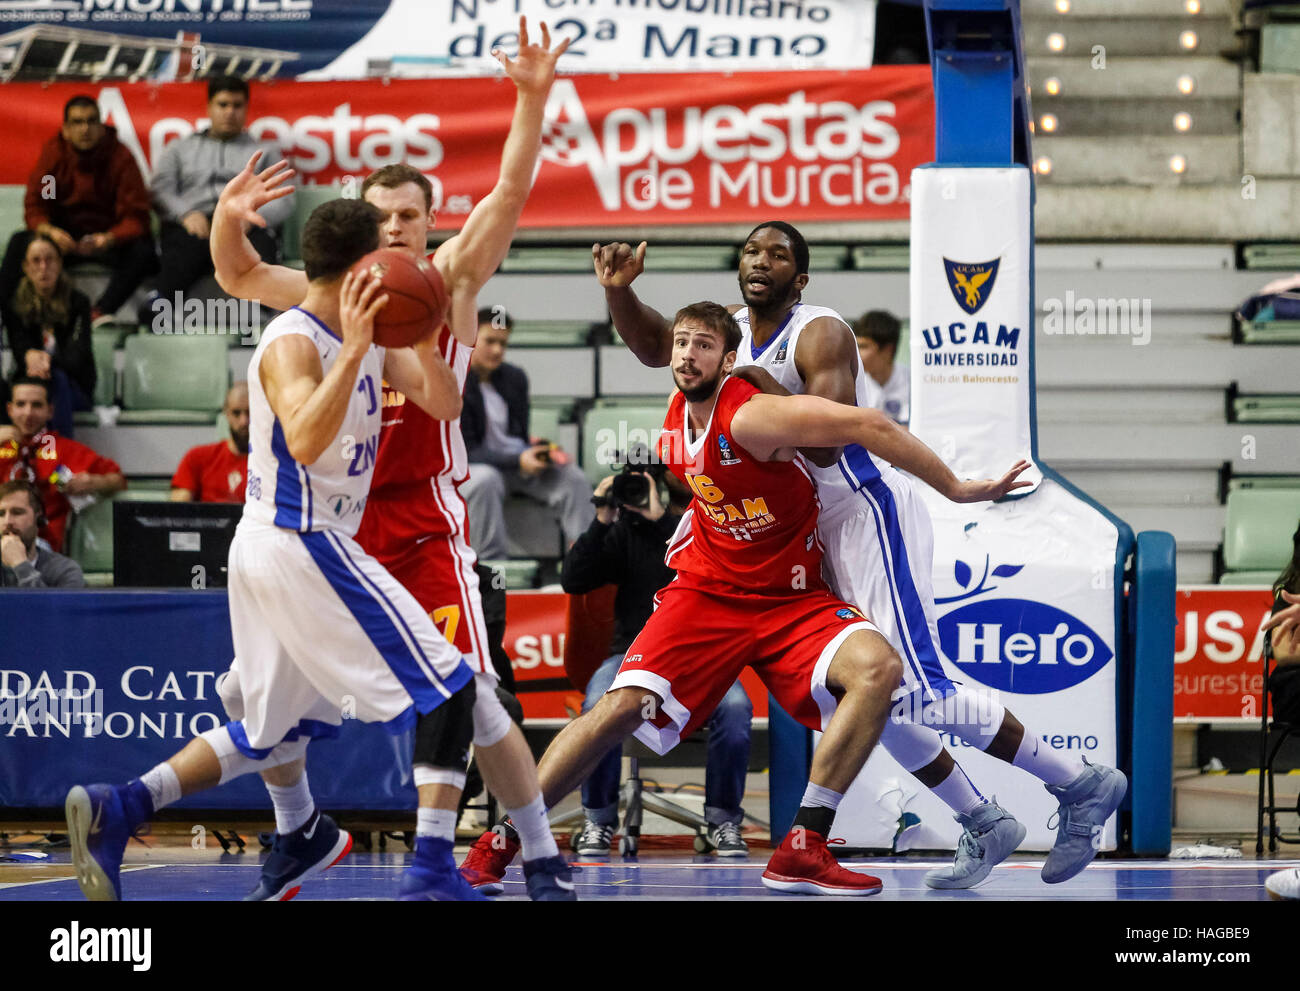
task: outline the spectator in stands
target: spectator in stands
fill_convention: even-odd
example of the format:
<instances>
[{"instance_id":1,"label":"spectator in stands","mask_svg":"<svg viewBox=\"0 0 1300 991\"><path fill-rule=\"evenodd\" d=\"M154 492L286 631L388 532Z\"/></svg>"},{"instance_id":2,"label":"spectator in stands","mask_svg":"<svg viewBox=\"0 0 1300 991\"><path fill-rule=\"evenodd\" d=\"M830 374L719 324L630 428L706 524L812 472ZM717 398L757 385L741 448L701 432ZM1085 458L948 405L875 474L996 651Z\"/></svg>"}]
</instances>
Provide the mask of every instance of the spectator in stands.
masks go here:
<instances>
[{"instance_id":1,"label":"spectator in stands","mask_svg":"<svg viewBox=\"0 0 1300 991\"><path fill-rule=\"evenodd\" d=\"M556 511L566 542L573 543L593 519L589 486L584 475L557 446L547 440L529 439L529 385L525 371L504 361L513 320L501 307L482 308L478 311L478 338L470 360L460 424L468 455L469 477L462 490L468 506L469 536L480 559L502 559L508 555L503 506L508 494L521 493L543 502Z\"/></svg>"},{"instance_id":2,"label":"spectator in stands","mask_svg":"<svg viewBox=\"0 0 1300 991\"><path fill-rule=\"evenodd\" d=\"M210 126L166 145L155 166L151 188L154 207L160 218L161 268L139 313L140 323L158 330L168 330L176 316L176 293L185 294L196 282L214 271L209 244L211 222L218 198L226 185L259 148L268 164L279 159L277 148L254 139L245 129L250 91L246 81L230 76L216 76L209 81L207 110ZM264 261L275 263L279 258L278 230L294 211L294 194L267 203L259 210L269 227L250 227L247 237Z\"/></svg>"},{"instance_id":3,"label":"spectator in stands","mask_svg":"<svg viewBox=\"0 0 1300 991\"><path fill-rule=\"evenodd\" d=\"M32 483L21 480L0 483L0 587L28 589L47 588L83 588L86 584L81 568L69 558L37 545L38 528L45 522L41 494Z\"/></svg>"},{"instance_id":4,"label":"spectator in stands","mask_svg":"<svg viewBox=\"0 0 1300 991\"><path fill-rule=\"evenodd\" d=\"M24 203L26 228L11 236L0 270L0 299L10 299L20 279L29 241L36 234L46 234L55 242L69 266L93 260L108 266L112 271L108 284L92 308L92 320L111 317L129 298L144 278L157 268L157 260L150 230L149 197L141 173L130 151L117 138L115 128L103 126L94 98L76 95L65 104L63 129L45 145L28 180Z\"/></svg>"},{"instance_id":5,"label":"spectator in stands","mask_svg":"<svg viewBox=\"0 0 1300 991\"><path fill-rule=\"evenodd\" d=\"M617 586L612 654L595 670L587 683L582 711L589 711L612 684L628 648L653 612L655 594L676 577L664 562L665 545L674 532L689 501L689 493L673 491L674 503L665 508L652 473L640 473L649 492L636 506L615 496L614 481L621 476L607 476L597 485L592 501L597 504L596 518L565 555L561 581L566 594L584 594L609 583ZM742 803L749 760L752 704L739 682L735 683L710 717L705 792L705 816L709 823L707 839L720 856L743 857L749 852L740 831L743 816ZM608 855L612 836L618 824L621 746L608 752L581 787L585 821L577 849L580 856Z\"/></svg>"},{"instance_id":6,"label":"spectator in stands","mask_svg":"<svg viewBox=\"0 0 1300 991\"><path fill-rule=\"evenodd\" d=\"M244 501L249 444L249 400L247 382L240 381L233 384L226 394L223 410L229 429L228 439L193 448L185 454L172 480L171 501L187 501L236 503Z\"/></svg>"},{"instance_id":7,"label":"spectator in stands","mask_svg":"<svg viewBox=\"0 0 1300 991\"><path fill-rule=\"evenodd\" d=\"M1270 692L1274 718L1285 722L1300 723L1300 640L1293 625L1286 622L1288 616L1300 612L1300 607L1287 605L1300 600L1300 535L1300 527L1293 536L1293 554L1290 561L1273 585L1275 601L1269 627L1275 624L1285 624L1284 628L1273 630L1271 640L1277 666L1270 680Z\"/></svg>"},{"instance_id":8,"label":"spectator in stands","mask_svg":"<svg viewBox=\"0 0 1300 991\"><path fill-rule=\"evenodd\" d=\"M0 481L25 480L34 483L41 493L46 521L39 529L39 536L55 551L62 551L70 511L89 504L95 496L109 495L127 487L119 465L87 447L47 429L52 415L49 380L31 377L18 377L14 381L7 411L14 426L0 430Z\"/></svg>"},{"instance_id":9,"label":"spectator in stands","mask_svg":"<svg viewBox=\"0 0 1300 991\"><path fill-rule=\"evenodd\" d=\"M23 276L12 296L0 301L0 314L7 332L15 365L21 375L51 380L55 399L52 427L64 436L73 436L73 411L91 409L96 381L96 370L91 343L91 305L87 296L72 287L62 265L62 253L52 236L42 233L30 238L23 262Z\"/></svg>"},{"instance_id":10,"label":"spectator in stands","mask_svg":"<svg viewBox=\"0 0 1300 991\"><path fill-rule=\"evenodd\" d=\"M866 312L853 326L863 370L882 388L881 409L900 425L906 426L910 418L910 371L908 367L896 363L901 327L900 321L888 311L879 310Z\"/></svg>"}]
</instances>

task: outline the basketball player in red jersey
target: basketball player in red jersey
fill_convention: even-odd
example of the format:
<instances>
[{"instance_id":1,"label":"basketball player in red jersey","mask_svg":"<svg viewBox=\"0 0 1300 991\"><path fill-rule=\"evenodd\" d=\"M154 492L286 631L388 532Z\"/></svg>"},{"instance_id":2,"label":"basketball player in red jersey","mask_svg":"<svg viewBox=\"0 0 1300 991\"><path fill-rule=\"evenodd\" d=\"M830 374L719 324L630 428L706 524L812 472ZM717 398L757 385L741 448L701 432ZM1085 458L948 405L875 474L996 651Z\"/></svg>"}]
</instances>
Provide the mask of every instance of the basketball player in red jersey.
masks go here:
<instances>
[{"instance_id":1,"label":"basketball player in red jersey","mask_svg":"<svg viewBox=\"0 0 1300 991\"><path fill-rule=\"evenodd\" d=\"M859 611L831 595L821 576L822 550L817 540L818 505L812 481L794 449L858 443L912 472L956 502L994 500L1025 484L1014 479L1028 464L1022 461L998 481L959 482L933 452L876 410L842 405L815 396L769 396L728 373L742 334L733 317L717 303L699 303L680 310L673 321L671 365L678 391L671 400L658 455L693 492L691 507L668 548L667 562L679 576L657 596L656 610L629 650L611 689L591 711L568 724L541 758L540 775L544 797L552 805L579 784L608 749L632 734L661 755L703 723L744 667L751 665L783 708L805 725L825 733L814 756L809 785L796 820L762 876L765 885L779 891L837 895L869 895L881 890L880 879L839 866L825 846L834 811L818 799L844 791L859 772L882 730L903 667L897 654Z\"/></svg>"},{"instance_id":2,"label":"basketball player in red jersey","mask_svg":"<svg viewBox=\"0 0 1300 991\"><path fill-rule=\"evenodd\" d=\"M385 384L383 418L374 479L356 540L411 592L476 672L477 693L473 716L476 753L485 781L508 809L525 846L525 874L530 895L538 900L571 900L574 890L547 823L531 752L496 696L496 677L489 656L473 552L465 539L466 507L456 488L467 478L467 464L458 421L434 421ZM526 25L521 18L519 56L514 61L494 52L517 87L517 102L496 186L473 210L458 235L446 240L430 258L451 294L448 322L438 329L431 343L457 375L462 391L477 332L477 293L504 258L530 188L539 150L542 121L557 58L568 47L568 40L551 49L547 25L542 25L542 46L529 45ZM298 271L261 262L243 232L242 223L264 224L257 209L287 192L291 172L281 164L256 173L256 156L224 192L213 220L212 243L218 278L228 292L282 309L298 302L306 285ZM383 212L379 244L422 256L435 219L430 181L411 166L395 164L380 169L363 182L362 197ZM466 768L415 767L415 784L436 794L437 819L429 825L440 836L454 836L455 811Z\"/></svg>"}]
</instances>

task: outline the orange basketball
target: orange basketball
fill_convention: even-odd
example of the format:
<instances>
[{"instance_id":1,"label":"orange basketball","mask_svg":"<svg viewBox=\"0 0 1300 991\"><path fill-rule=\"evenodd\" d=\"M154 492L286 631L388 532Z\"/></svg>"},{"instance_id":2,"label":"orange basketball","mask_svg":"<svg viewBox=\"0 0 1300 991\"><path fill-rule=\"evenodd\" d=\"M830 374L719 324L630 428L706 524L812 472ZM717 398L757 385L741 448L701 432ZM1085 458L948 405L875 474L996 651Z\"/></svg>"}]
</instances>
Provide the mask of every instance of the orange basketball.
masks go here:
<instances>
[{"instance_id":1,"label":"orange basketball","mask_svg":"<svg viewBox=\"0 0 1300 991\"><path fill-rule=\"evenodd\" d=\"M382 248L367 254L353 267L356 274L369 273L379 278L388 301L374 319L374 343L385 348L397 348L409 346L432 336L445 322L450 299L441 275L431 262L422 257L415 257L400 248Z\"/></svg>"}]
</instances>

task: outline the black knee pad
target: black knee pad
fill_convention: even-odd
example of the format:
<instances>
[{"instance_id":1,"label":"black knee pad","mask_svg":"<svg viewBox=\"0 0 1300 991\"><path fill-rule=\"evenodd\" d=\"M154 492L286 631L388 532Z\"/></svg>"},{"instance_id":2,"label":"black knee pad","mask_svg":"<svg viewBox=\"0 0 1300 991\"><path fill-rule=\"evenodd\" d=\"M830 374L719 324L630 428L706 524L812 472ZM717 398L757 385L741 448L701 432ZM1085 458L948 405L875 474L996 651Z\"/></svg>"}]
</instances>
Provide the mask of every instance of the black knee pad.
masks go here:
<instances>
[{"instance_id":1,"label":"black knee pad","mask_svg":"<svg viewBox=\"0 0 1300 991\"><path fill-rule=\"evenodd\" d=\"M468 763L468 750L473 737L473 712L476 695L475 681L471 678L468 683L431 712L420 716L417 722L413 763L464 771Z\"/></svg>"}]
</instances>

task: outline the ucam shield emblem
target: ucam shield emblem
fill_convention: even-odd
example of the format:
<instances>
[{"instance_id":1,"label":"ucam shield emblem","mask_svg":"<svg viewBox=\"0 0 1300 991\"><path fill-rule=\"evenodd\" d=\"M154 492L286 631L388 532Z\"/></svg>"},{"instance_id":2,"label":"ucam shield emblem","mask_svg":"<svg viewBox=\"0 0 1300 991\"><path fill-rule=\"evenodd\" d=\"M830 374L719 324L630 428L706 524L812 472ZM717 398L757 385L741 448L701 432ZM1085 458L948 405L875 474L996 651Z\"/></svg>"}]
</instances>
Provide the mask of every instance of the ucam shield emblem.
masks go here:
<instances>
[{"instance_id":1,"label":"ucam shield emblem","mask_svg":"<svg viewBox=\"0 0 1300 991\"><path fill-rule=\"evenodd\" d=\"M1081 683L1106 666L1113 656L1111 648L1091 628L1072 615L1054 606L1024 599L997 599L974 602L949 612L937 621L943 653L954 662L963 674L1000 691L1023 694L1045 694L1060 691Z\"/></svg>"},{"instance_id":2,"label":"ucam shield emblem","mask_svg":"<svg viewBox=\"0 0 1300 991\"><path fill-rule=\"evenodd\" d=\"M953 261L945 257L943 261L948 285L958 305L967 313L973 315L983 306L992 292L1000 262L1000 258L980 263L966 263Z\"/></svg>"}]
</instances>

